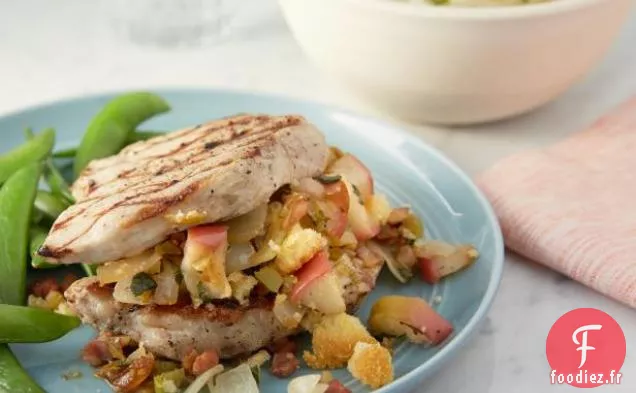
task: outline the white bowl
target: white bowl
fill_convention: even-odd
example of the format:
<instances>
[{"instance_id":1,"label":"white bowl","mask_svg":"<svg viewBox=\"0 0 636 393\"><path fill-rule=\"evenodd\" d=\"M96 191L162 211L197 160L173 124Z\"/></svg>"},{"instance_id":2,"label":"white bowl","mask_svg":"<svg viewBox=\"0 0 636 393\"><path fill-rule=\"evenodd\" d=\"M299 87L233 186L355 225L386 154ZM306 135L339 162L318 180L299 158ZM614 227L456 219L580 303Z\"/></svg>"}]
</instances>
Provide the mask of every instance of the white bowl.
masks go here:
<instances>
[{"instance_id":1,"label":"white bowl","mask_svg":"<svg viewBox=\"0 0 636 393\"><path fill-rule=\"evenodd\" d=\"M279 0L286 19L295 37L310 58L335 76L364 100L397 117L408 120L448 124L464 124L491 121L519 114L543 105L563 92L578 80L602 58L629 12L633 0L561 0L533 5L473 8L445 6L439 7L388 0Z\"/></svg>"}]
</instances>

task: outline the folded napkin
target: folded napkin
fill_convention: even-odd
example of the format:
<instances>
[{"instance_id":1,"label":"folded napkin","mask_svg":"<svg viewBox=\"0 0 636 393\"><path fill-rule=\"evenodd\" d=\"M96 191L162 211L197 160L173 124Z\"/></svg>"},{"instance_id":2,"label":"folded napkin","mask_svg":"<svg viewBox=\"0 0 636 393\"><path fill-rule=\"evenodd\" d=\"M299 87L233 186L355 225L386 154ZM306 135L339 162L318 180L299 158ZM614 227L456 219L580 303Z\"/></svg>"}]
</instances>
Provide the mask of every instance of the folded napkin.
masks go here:
<instances>
[{"instance_id":1,"label":"folded napkin","mask_svg":"<svg viewBox=\"0 0 636 393\"><path fill-rule=\"evenodd\" d=\"M503 160L477 178L477 182L490 200L500 221L507 247L526 257L539 262L632 307L636 307L636 97L599 121L590 128L552 146L515 155Z\"/></svg>"}]
</instances>

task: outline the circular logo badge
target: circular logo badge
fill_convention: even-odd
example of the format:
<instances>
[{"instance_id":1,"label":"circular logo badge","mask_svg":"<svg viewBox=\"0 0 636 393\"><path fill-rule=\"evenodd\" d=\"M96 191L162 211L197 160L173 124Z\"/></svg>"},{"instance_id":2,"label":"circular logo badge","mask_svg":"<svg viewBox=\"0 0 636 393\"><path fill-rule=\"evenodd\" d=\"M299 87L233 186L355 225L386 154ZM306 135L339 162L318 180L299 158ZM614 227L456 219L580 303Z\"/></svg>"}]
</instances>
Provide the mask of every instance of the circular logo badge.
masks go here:
<instances>
[{"instance_id":1,"label":"circular logo badge","mask_svg":"<svg viewBox=\"0 0 636 393\"><path fill-rule=\"evenodd\" d=\"M581 308L570 311L558 319L552 327L548 335L546 343L546 351L547 359L551 367L550 382L554 384L568 384L575 387L587 388L596 387L606 384L619 384L621 376L620 371L626 357L626 342L624 334L618 323L608 314L597 309L589 308Z\"/></svg>"}]
</instances>

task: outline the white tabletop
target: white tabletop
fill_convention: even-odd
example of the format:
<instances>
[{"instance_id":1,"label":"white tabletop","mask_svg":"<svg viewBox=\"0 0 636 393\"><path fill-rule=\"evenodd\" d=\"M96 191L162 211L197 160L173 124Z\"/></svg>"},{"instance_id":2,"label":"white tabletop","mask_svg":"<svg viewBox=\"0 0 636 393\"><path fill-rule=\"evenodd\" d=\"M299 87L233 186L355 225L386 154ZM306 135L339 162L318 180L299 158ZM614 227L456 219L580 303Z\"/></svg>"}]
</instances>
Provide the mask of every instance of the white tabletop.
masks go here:
<instances>
[{"instance_id":1,"label":"white tabletop","mask_svg":"<svg viewBox=\"0 0 636 393\"><path fill-rule=\"evenodd\" d=\"M243 0L242 16L250 22L249 29L238 31L223 45L183 49L152 48L136 46L113 34L100 3L81 0L0 0L0 115L23 107L67 97L110 90L171 86L226 87L271 92L325 102L382 117L364 106L308 62L293 40L279 14L274 0ZM496 393L525 393L573 391L569 387L548 385L549 368L545 356L545 339L552 324L565 312L580 307L595 307L609 313L620 323L626 335L628 350L622 385L603 387L603 391L636 392L636 312L544 268L508 254L502 285L487 321L463 351L441 372L425 382L419 392ZM469 173L475 174L506 154L550 142L582 128L614 105L636 93L636 12L630 22L602 65L585 80L552 104L532 114L497 124L453 130L427 126L404 125L428 142L438 147L455 160Z\"/></svg>"}]
</instances>

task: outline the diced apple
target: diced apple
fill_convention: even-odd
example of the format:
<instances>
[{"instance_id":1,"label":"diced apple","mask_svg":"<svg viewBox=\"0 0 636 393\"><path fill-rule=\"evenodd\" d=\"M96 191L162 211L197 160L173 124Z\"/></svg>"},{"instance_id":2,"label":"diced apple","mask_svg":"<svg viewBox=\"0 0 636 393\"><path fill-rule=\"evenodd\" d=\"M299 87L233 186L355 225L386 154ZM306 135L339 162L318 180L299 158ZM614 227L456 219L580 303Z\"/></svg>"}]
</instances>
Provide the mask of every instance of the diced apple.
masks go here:
<instances>
[{"instance_id":1,"label":"diced apple","mask_svg":"<svg viewBox=\"0 0 636 393\"><path fill-rule=\"evenodd\" d=\"M328 200L318 200L313 202L313 206L314 212L312 216L319 231L327 234L331 239L339 239L347 228L348 220L347 213L343 211L334 203Z\"/></svg>"},{"instance_id":2,"label":"diced apple","mask_svg":"<svg viewBox=\"0 0 636 393\"><path fill-rule=\"evenodd\" d=\"M341 180L334 183L329 184L325 186L325 195L324 199L333 203L346 215L349 209L350 198L349 197L349 193L346 184Z\"/></svg>"},{"instance_id":3,"label":"diced apple","mask_svg":"<svg viewBox=\"0 0 636 393\"><path fill-rule=\"evenodd\" d=\"M309 206L309 202L301 195L296 193L291 195L284 204L282 214L283 214L282 229L284 230L288 230L296 224L307 214Z\"/></svg>"},{"instance_id":4,"label":"diced apple","mask_svg":"<svg viewBox=\"0 0 636 393\"><path fill-rule=\"evenodd\" d=\"M455 246L447 243L436 241L429 241L415 248L415 251L418 258L418 263L422 280L431 284L435 284L444 277L448 276L468 267L478 258L479 254L477 250L471 245L463 245Z\"/></svg>"},{"instance_id":5,"label":"diced apple","mask_svg":"<svg viewBox=\"0 0 636 393\"><path fill-rule=\"evenodd\" d=\"M206 225L189 229L184 249L184 255L181 268L186 286L195 306L201 305L202 301L201 297L202 291L207 298L226 298L231 296L231 287L226 276L225 267L225 258L227 250L227 227L219 225Z\"/></svg>"},{"instance_id":6,"label":"diced apple","mask_svg":"<svg viewBox=\"0 0 636 393\"><path fill-rule=\"evenodd\" d=\"M424 281L430 284L436 284L441 280L441 276L440 271L436 263L432 260L428 258L418 258L418 265L420 273L420 278Z\"/></svg>"},{"instance_id":7,"label":"diced apple","mask_svg":"<svg viewBox=\"0 0 636 393\"><path fill-rule=\"evenodd\" d=\"M384 195L378 194L374 194L366 200L365 205L366 209L372 217L382 225L386 224L392 211L391 207L388 201Z\"/></svg>"},{"instance_id":8,"label":"diced apple","mask_svg":"<svg viewBox=\"0 0 636 393\"><path fill-rule=\"evenodd\" d=\"M331 271L317 278L307 285L300 296L299 303L327 315L332 314L337 314L346 311L346 306L337 276Z\"/></svg>"},{"instance_id":9,"label":"diced apple","mask_svg":"<svg viewBox=\"0 0 636 393\"><path fill-rule=\"evenodd\" d=\"M364 164L351 154L345 154L334 162L328 169L328 172L341 175L358 189L363 200L368 199L373 193L373 178L368 168Z\"/></svg>"},{"instance_id":10,"label":"diced apple","mask_svg":"<svg viewBox=\"0 0 636 393\"><path fill-rule=\"evenodd\" d=\"M380 223L368 212L355 193L351 184L346 181L344 182L349 193L349 202L348 221L350 226L356 237L360 241L364 241L372 238L378 234L381 228Z\"/></svg>"},{"instance_id":11,"label":"diced apple","mask_svg":"<svg viewBox=\"0 0 636 393\"><path fill-rule=\"evenodd\" d=\"M423 300L415 297L395 296L386 296L381 298L373 305L368 323L369 330L374 334L379 335L401 336L406 335L409 340L416 343L422 343L429 342L435 345L446 339L453 331L453 325L440 315Z\"/></svg>"},{"instance_id":12,"label":"diced apple","mask_svg":"<svg viewBox=\"0 0 636 393\"><path fill-rule=\"evenodd\" d=\"M328 258L328 255L326 251L322 250L316 254L294 274L297 280L290 293L291 300L295 302L299 302L305 290L312 282L332 270L332 265Z\"/></svg>"}]
</instances>

